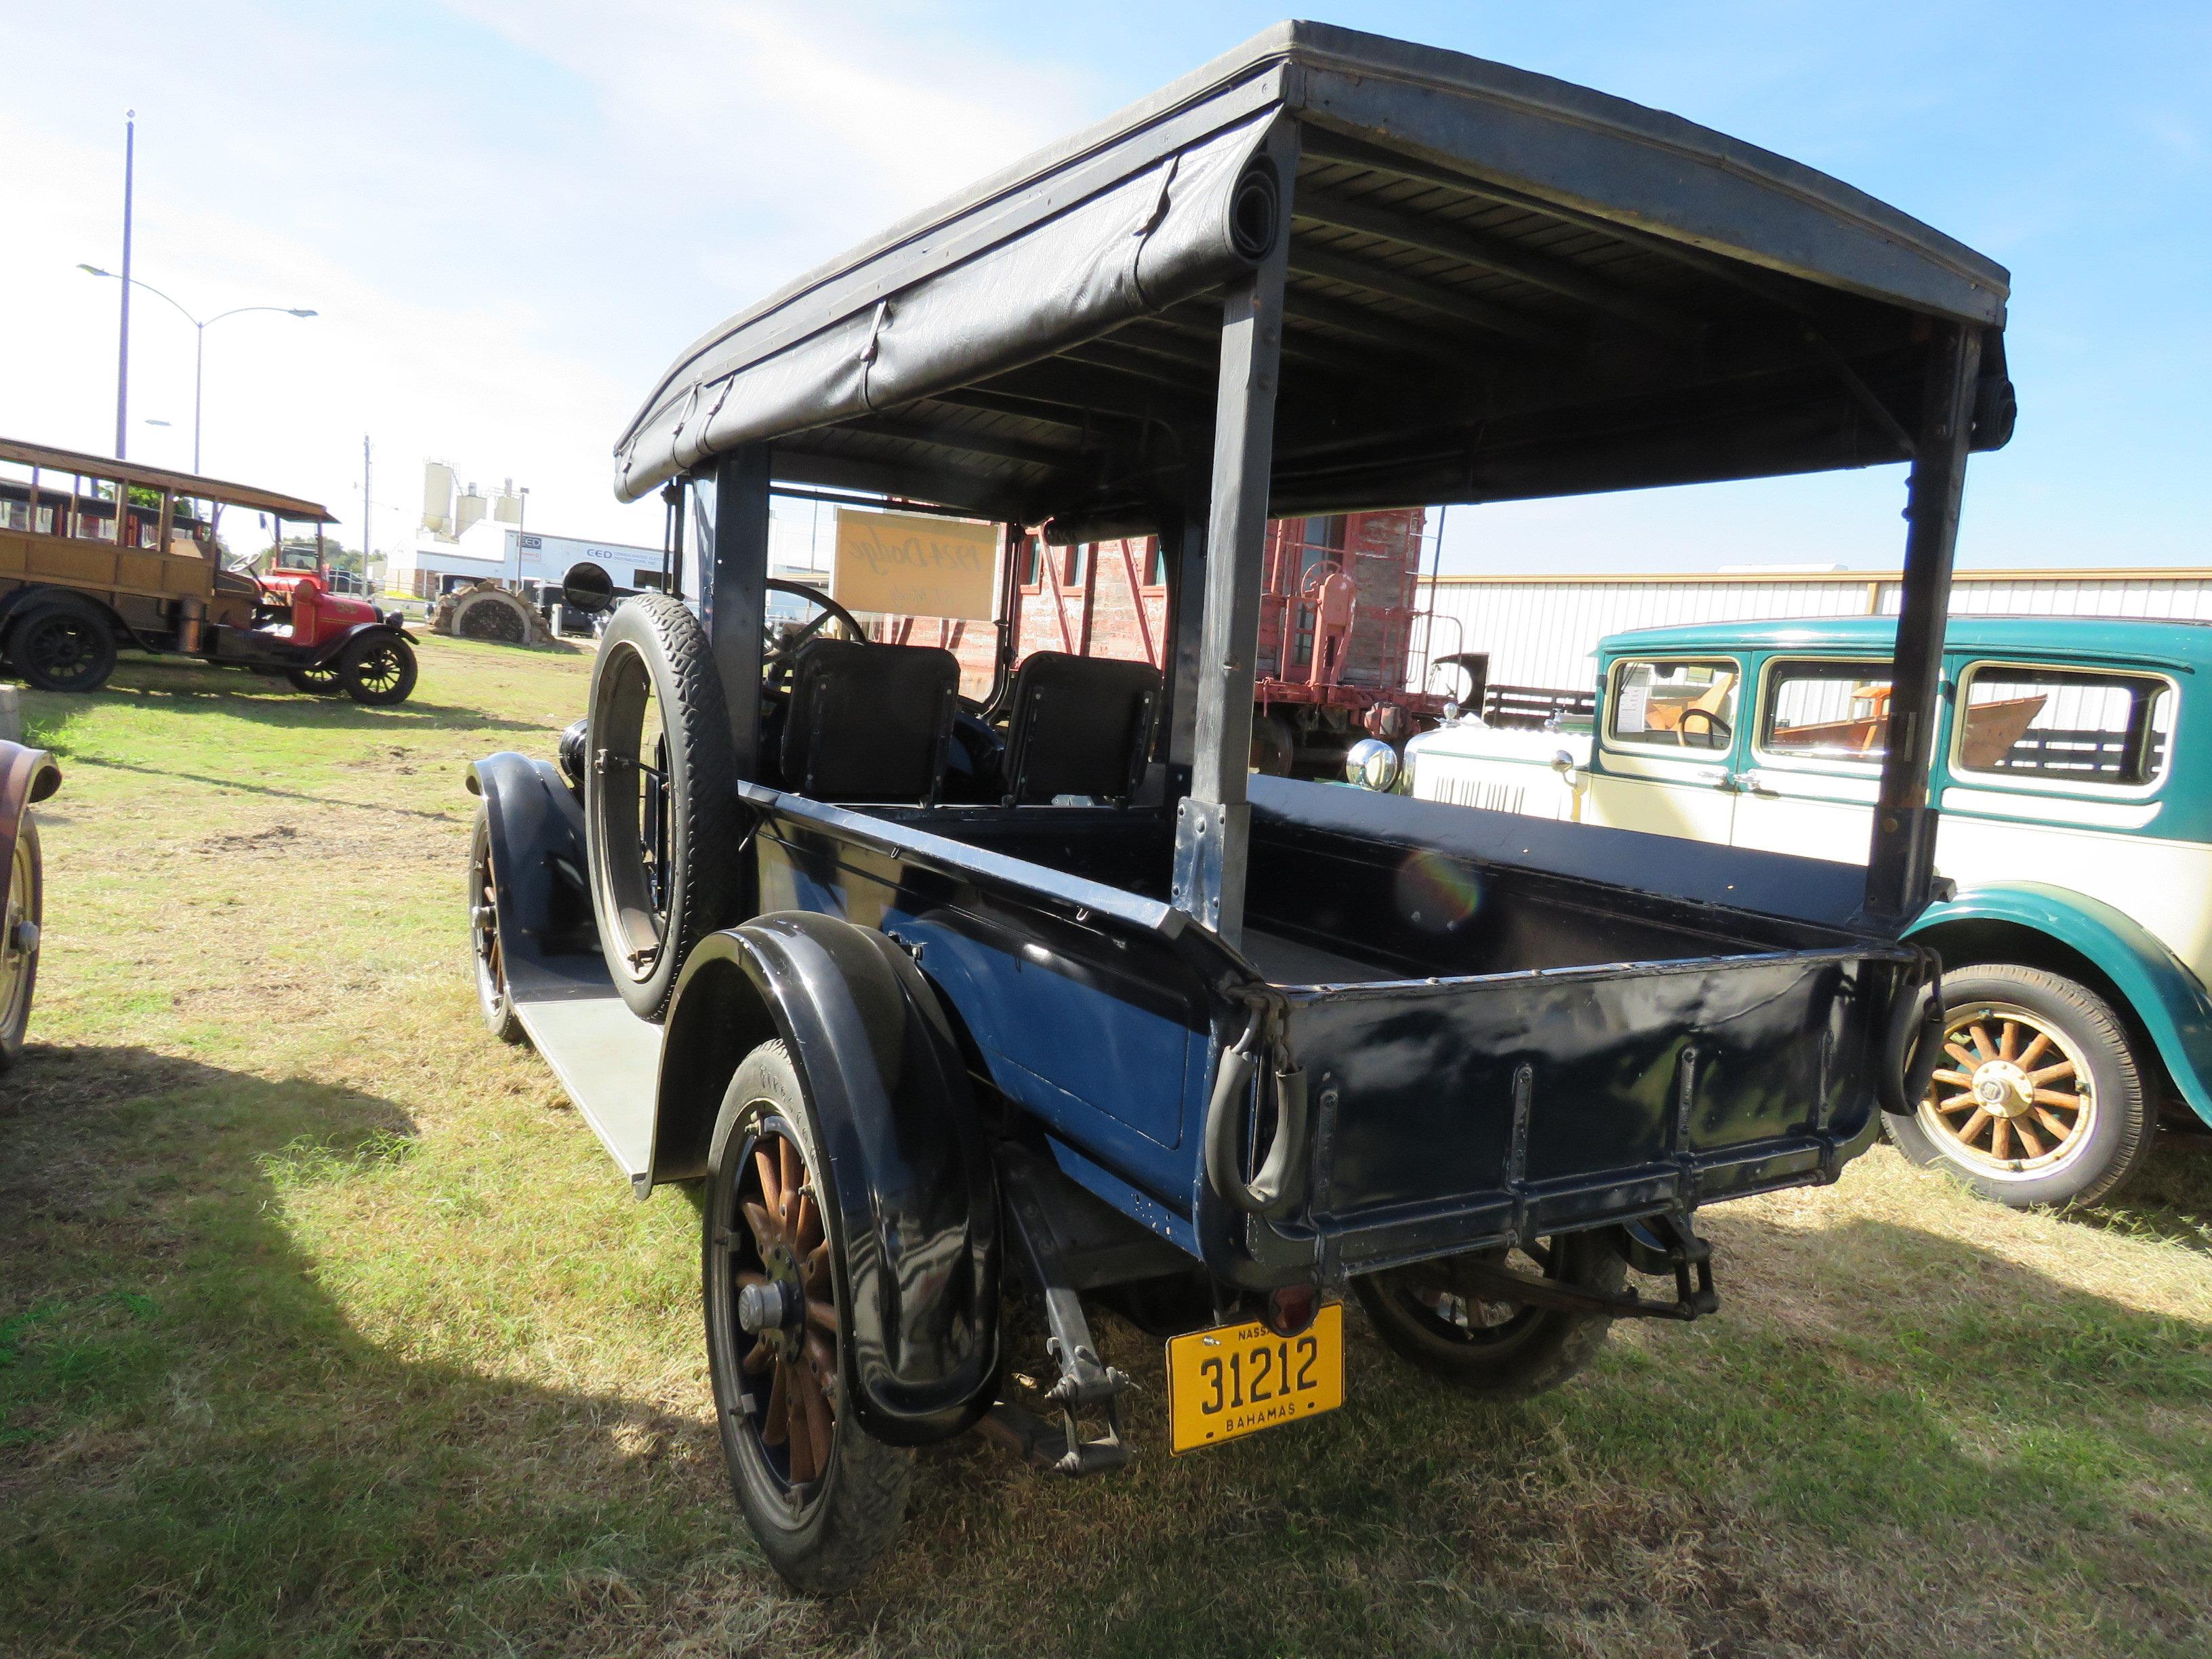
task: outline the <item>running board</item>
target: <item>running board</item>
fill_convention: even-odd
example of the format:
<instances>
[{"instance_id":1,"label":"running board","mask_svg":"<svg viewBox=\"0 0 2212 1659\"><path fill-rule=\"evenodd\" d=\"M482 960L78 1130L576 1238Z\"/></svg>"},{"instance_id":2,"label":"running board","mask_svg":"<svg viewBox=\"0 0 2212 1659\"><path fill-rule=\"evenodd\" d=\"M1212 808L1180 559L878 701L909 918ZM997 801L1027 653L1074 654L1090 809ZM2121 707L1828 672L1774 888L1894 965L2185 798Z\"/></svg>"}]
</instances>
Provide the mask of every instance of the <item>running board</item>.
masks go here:
<instances>
[{"instance_id":1,"label":"running board","mask_svg":"<svg viewBox=\"0 0 2212 1659\"><path fill-rule=\"evenodd\" d=\"M532 1042L574 1104L642 1200L649 1193L655 1107L663 1028L632 1015L609 980L602 994L514 1001L515 1012Z\"/></svg>"}]
</instances>

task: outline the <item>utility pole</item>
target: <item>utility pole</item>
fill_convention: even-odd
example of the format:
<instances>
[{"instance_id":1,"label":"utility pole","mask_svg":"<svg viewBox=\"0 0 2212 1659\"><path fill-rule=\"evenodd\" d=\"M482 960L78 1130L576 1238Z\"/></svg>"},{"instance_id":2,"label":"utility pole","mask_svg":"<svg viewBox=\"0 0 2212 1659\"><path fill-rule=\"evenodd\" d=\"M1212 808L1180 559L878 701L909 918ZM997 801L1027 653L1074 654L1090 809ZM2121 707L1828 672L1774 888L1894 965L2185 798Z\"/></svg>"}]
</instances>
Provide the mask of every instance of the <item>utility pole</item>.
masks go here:
<instances>
[{"instance_id":1,"label":"utility pole","mask_svg":"<svg viewBox=\"0 0 2212 1659\"><path fill-rule=\"evenodd\" d=\"M132 248L132 204L135 158L135 110L126 111L126 157L123 226L122 264L115 452L118 460L127 459L127 382Z\"/></svg>"},{"instance_id":2,"label":"utility pole","mask_svg":"<svg viewBox=\"0 0 2212 1659\"><path fill-rule=\"evenodd\" d=\"M363 442L363 513L362 585L364 596L369 595L369 573L373 525L372 464L371 447L369 436L365 434Z\"/></svg>"}]
</instances>

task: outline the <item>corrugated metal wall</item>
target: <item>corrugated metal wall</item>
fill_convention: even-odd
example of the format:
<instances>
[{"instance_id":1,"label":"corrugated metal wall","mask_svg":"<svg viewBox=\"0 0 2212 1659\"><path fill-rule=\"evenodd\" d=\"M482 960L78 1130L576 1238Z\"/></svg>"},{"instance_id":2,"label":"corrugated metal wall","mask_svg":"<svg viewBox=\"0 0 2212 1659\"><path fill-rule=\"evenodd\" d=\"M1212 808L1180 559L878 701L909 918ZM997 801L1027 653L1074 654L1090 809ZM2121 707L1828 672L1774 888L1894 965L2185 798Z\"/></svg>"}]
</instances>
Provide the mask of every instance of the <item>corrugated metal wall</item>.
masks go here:
<instances>
[{"instance_id":1,"label":"corrugated metal wall","mask_svg":"<svg viewBox=\"0 0 2212 1659\"><path fill-rule=\"evenodd\" d=\"M1435 584L1432 614L1415 625L1410 684L1424 690L1428 661L1459 651L1488 652L1492 684L1579 689L1593 682L1595 646L1606 635L1632 629L1702 622L1896 613L1900 601L1899 572L1773 575L1527 577L1443 577ZM1960 572L1954 577L1952 609L1957 613L2129 616L2212 619L2212 568ZM1431 584L1423 580L1419 606L1431 611Z\"/></svg>"}]
</instances>

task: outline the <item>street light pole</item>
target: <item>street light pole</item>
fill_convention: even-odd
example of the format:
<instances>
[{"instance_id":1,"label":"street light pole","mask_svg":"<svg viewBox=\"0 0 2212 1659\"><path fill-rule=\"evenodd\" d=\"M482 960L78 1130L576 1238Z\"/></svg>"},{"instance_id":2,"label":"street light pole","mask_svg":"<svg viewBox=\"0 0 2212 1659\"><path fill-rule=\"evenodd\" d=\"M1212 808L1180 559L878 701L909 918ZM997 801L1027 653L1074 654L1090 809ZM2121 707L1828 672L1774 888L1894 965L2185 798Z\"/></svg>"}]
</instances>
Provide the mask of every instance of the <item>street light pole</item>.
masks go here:
<instances>
[{"instance_id":1,"label":"street light pole","mask_svg":"<svg viewBox=\"0 0 2212 1659\"><path fill-rule=\"evenodd\" d=\"M126 157L123 228L121 295L119 318L115 454L118 460L127 459L127 379L132 248L132 203L135 163L135 110L126 111Z\"/></svg>"},{"instance_id":2,"label":"street light pole","mask_svg":"<svg viewBox=\"0 0 2212 1659\"><path fill-rule=\"evenodd\" d=\"M364 434L363 447L363 486L364 507L362 536L362 591L365 595L368 593L368 574L373 531L373 506L370 437Z\"/></svg>"},{"instance_id":3,"label":"street light pole","mask_svg":"<svg viewBox=\"0 0 2212 1659\"><path fill-rule=\"evenodd\" d=\"M207 327L227 318L252 312L279 312L300 319L315 318L319 313L311 308L286 307L264 305L236 307L202 321L171 296L149 283L127 275L129 238L126 228L125 248L126 270L119 277L125 295L125 349L127 357L128 293L132 287L142 288L167 301L190 322L196 329L195 383L192 471L198 475L201 467L201 415L204 332ZM120 425L123 420L122 374L118 374L118 459L124 459ZM96 276L113 278L118 275L88 264L80 264L79 269Z\"/></svg>"}]
</instances>

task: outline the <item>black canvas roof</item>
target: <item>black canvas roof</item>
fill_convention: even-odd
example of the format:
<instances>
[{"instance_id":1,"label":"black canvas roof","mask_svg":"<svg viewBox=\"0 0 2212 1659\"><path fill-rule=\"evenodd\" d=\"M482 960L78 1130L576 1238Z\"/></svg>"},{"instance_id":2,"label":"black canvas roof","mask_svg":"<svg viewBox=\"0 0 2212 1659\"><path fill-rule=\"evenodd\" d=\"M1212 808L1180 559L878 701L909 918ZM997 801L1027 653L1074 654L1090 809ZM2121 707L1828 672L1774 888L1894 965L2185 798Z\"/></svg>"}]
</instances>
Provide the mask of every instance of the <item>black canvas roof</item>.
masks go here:
<instances>
[{"instance_id":1,"label":"black canvas roof","mask_svg":"<svg viewBox=\"0 0 2212 1659\"><path fill-rule=\"evenodd\" d=\"M780 480L877 491L1085 535L1151 525L1207 465L1223 284L1244 273L1287 223L1291 263L1270 507L1276 514L1544 495L1864 465L1907 457L1932 319L1960 319L1984 330L1975 447L2002 445L2013 418L2002 344L2008 273L1918 221L1814 170L1660 112L1498 64L1325 25L1285 22L1111 118L899 225L714 328L677 358L617 444L617 495L633 500L719 452L771 440Z\"/></svg>"}]
</instances>

